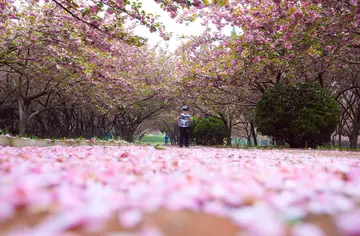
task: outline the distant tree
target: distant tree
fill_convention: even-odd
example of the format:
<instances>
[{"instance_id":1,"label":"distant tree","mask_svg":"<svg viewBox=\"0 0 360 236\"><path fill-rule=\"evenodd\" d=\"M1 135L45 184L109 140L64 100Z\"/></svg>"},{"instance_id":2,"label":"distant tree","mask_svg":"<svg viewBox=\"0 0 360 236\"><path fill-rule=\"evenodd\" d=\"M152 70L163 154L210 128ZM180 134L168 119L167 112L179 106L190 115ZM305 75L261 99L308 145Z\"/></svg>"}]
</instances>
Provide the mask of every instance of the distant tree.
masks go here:
<instances>
[{"instance_id":1,"label":"distant tree","mask_svg":"<svg viewBox=\"0 0 360 236\"><path fill-rule=\"evenodd\" d=\"M331 134L336 128L339 121L340 112L338 104L328 91L318 85L311 83L298 83L294 85L278 85L267 90L258 102L256 108L256 115L255 119L258 132L264 135L272 136L277 141L285 141L293 148L316 147L323 144L329 143Z\"/></svg>"}]
</instances>

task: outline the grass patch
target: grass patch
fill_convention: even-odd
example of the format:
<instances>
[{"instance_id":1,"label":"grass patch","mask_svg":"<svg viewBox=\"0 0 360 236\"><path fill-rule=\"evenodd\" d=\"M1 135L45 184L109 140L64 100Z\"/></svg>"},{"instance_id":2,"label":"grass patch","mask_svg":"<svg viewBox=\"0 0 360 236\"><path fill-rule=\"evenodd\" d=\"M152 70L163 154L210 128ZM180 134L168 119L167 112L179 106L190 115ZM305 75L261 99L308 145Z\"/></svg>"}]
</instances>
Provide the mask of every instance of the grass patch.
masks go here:
<instances>
[{"instance_id":1,"label":"grass patch","mask_svg":"<svg viewBox=\"0 0 360 236\"><path fill-rule=\"evenodd\" d=\"M138 143L147 144L163 144L165 143L164 138L164 136L162 135L145 135L142 139L137 141Z\"/></svg>"},{"instance_id":2,"label":"grass patch","mask_svg":"<svg viewBox=\"0 0 360 236\"><path fill-rule=\"evenodd\" d=\"M211 147L222 148L226 148L243 149L289 149L289 147L281 146L276 146L278 147L272 146L268 146L262 145L264 146L257 145L259 146L249 145L234 145L234 144L230 146L226 145L222 145L208 146Z\"/></svg>"},{"instance_id":3,"label":"grass patch","mask_svg":"<svg viewBox=\"0 0 360 236\"><path fill-rule=\"evenodd\" d=\"M356 152L360 151L360 148L353 149L346 147L337 147L339 146L335 147L324 146L320 146L316 149L319 150L329 150L344 151L358 151Z\"/></svg>"}]
</instances>

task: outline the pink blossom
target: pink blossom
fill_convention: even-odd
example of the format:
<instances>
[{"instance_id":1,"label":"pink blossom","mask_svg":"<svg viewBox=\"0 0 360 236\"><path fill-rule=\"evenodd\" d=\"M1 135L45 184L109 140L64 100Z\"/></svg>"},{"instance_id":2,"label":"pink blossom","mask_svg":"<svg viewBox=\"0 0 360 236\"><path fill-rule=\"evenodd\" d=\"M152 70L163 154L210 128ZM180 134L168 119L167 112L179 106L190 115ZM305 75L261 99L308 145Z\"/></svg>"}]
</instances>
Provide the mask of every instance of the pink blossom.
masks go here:
<instances>
[{"instance_id":1,"label":"pink blossom","mask_svg":"<svg viewBox=\"0 0 360 236\"><path fill-rule=\"evenodd\" d=\"M358 212L354 210L358 203L360 180L360 161L355 158L323 157L315 150L296 151L215 149L196 147L181 150L170 147L160 151L150 147L125 146L117 147L86 146L78 147L66 147L56 146L47 148L30 147L21 149L9 147L0 149L1 164L0 169L0 204L7 207L0 207L0 220L10 219L16 212L18 206L26 209L31 213L48 209L52 212L49 217L29 231L29 235L47 231L56 234L60 234L70 227L80 225L90 232L97 232L112 215L117 213L120 222L126 227L134 227L142 221L143 212L150 213L163 209L174 211L186 210L218 215L230 219L250 235L284 235L285 221L301 220L311 213L323 213L332 215L343 232L356 232ZM316 232L314 228L308 225L298 225L292 232ZM151 229L140 233L162 234L158 230ZM259 220L264 223L258 225Z\"/></svg>"},{"instance_id":2,"label":"pink blossom","mask_svg":"<svg viewBox=\"0 0 360 236\"><path fill-rule=\"evenodd\" d=\"M360 233L360 209L355 209L357 210L350 211L346 213L344 213L336 217L336 222L338 226L341 230L344 233L348 235L359 235Z\"/></svg>"},{"instance_id":3,"label":"pink blossom","mask_svg":"<svg viewBox=\"0 0 360 236\"><path fill-rule=\"evenodd\" d=\"M138 236L163 236L164 234L158 229L154 227L147 226L143 228L135 235Z\"/></svg>"},{"instance_id":4,"label":"pink blossom","mask_svg":"<svg viewBox=\"0 0 360 236\"><path fill-rule=\"evenodd\" d=\"M0 199L0 223L12 217L15 213L15 209L13 205L8 203L5 199Z\"/></svg>"},{"instance_id":5,"label":"pink blossom","mask_svg":"<svg viewBox=\"0 0 360 236\"><path fill-rule=\"evenodd\" d=\"M326 235L319 227L312 224L304 223L299 223L294 226L292 232L293 234L291 235L296 236L302 236L306 235L317 236L324 236Z\"/></svg>"},{"instance_id":6,"label":"pink blossom","mask_svg":"<svg viewBox=\"0 0 360 236\"><path fill-rule=\"evenodd\" d=\"M130 228L135 226L141 222L143 217L142 212L138 210L129 210L131 211L122 212L119 214L119 218L122 225Z\"/></svg>"},{"instance_id":7,"label":"pink blossom","mask_svg":"<svg viewBox=\"0 0 360 236\"><path fill-rule=\"evenodd\" d=\"M291 43L285 43L285 48L289 50L293 48L292 47Z\"/></svg>"}]
</instances>

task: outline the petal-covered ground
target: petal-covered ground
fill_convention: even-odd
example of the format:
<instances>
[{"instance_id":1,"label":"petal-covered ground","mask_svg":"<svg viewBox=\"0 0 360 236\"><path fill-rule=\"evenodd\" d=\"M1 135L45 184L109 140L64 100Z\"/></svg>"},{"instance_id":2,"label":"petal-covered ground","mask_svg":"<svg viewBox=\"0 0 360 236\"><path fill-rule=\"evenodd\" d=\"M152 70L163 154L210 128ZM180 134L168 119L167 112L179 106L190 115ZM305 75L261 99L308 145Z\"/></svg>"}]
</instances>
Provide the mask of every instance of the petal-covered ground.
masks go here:
<instances>
[{"instance_id":1,"label":"petal-covered ground","mask_svg":"<svg viewBox=\"0 0 360 236\"><path fill-rule=\"evenodd\" d=\"M28 147L22 148L0 147L0 235L42 235L107 235L111 236L140 235L197 235L267 235L271 236L292 235L360 235L360 160L356 152L319 151L307 150L249 150L194 147L183 149L175 147L168 147L164 150L157 150L150 146L143 147L135 146L113 147L64 147L57 146L44 148Z\"/></svg>"}]
</instances>

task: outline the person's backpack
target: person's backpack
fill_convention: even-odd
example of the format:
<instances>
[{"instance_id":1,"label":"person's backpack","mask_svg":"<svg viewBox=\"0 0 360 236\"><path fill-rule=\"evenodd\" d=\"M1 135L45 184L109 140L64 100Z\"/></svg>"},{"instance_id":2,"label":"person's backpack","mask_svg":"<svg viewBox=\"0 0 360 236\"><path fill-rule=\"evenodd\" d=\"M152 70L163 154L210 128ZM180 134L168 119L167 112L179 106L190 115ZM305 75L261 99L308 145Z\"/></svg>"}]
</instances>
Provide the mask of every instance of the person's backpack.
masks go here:
<instances>
[{"instance_id":1,"label":"person's backpack","mask_svg":"<svg viewBox=\"0 0 360 236\"><path fill-rule=\"evenodd\" d=\"M187 115L181 114L181 116L179 120L179 127L189 127L190 125L190 120L191 122L190 117L190 115Z\"/></svg>"}]
</instances>

